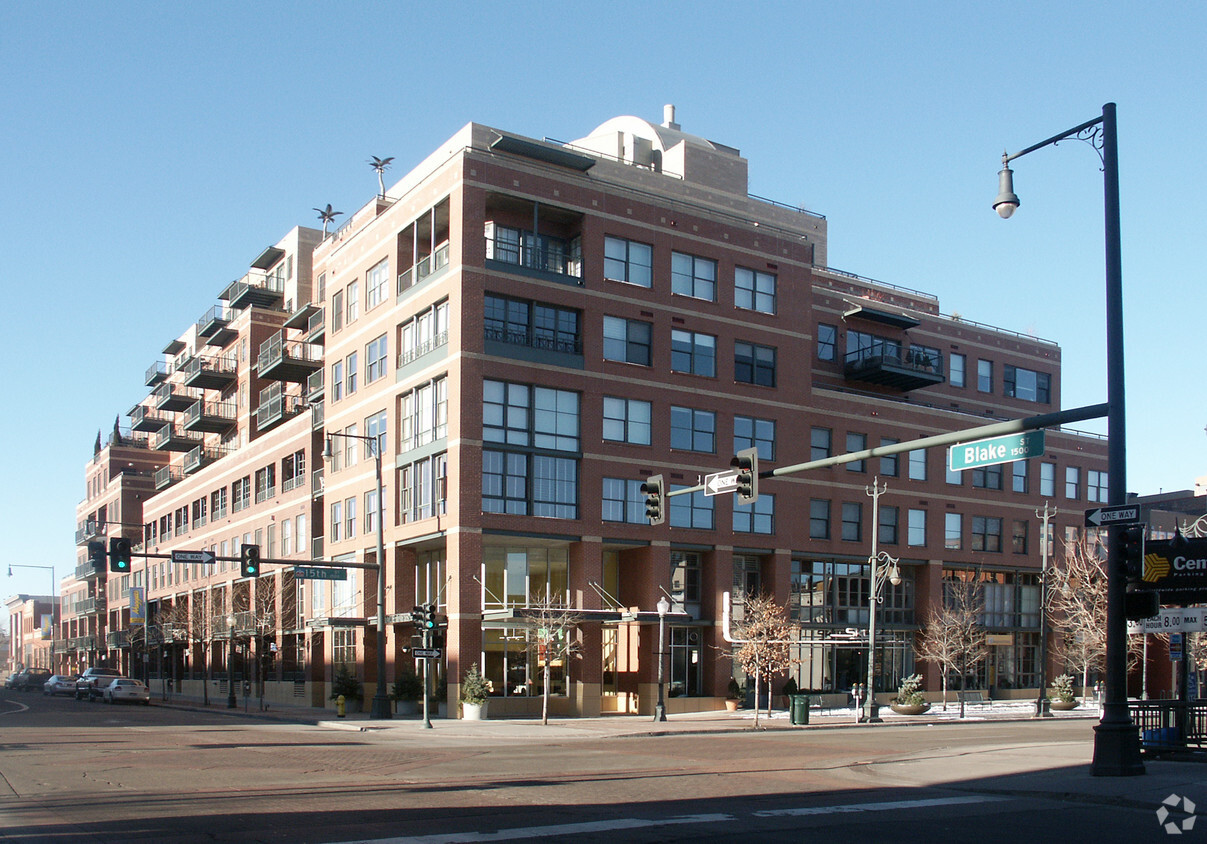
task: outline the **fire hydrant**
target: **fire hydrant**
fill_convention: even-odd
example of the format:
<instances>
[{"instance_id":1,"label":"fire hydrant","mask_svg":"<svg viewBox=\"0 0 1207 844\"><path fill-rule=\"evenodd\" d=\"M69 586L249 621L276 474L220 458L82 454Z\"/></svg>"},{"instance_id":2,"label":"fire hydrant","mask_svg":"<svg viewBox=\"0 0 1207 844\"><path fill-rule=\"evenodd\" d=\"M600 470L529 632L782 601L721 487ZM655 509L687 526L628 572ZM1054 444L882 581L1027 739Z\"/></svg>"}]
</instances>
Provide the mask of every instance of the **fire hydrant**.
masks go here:
<instances>
[{"instance_id":1,"label":"fire hydrant","mask_svg":"<svg viewBox=\"0 0 1207 844\"><path fill-rule=\"evenodd\" d=\"M346 715L346 701L345 696L341 694L336 698L337 712L337 716L343 719Z\"/></svg>"}]
</instances>

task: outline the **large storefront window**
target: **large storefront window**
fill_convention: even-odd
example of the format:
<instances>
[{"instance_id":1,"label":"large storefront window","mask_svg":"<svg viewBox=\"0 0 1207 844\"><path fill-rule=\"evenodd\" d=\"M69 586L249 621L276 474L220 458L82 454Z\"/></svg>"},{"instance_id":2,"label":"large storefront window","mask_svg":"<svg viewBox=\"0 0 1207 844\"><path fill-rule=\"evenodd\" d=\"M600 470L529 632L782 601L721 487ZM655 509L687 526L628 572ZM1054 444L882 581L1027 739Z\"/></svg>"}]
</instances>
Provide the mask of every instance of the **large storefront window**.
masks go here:
<instances>
[{"instance_id":1,"label":"large storefront window","mask_svg":"<svg viewBox=\"0 0 1207 844\"><path fill-rule=\"evenodd\" d=\"M671 697L700 695L703 687L701 632L695 628L671 627L669 631L670 676L667 694Z\"/></svg>"},{"instance_id":2,"label":"large storefront window","mask_svg":"<svg viewBox=\"0 0 1207 844\"><path fill-rule=\"evenodd\" d=\"M525 627L488 628L483 631L484 673L491 696L540 696L543 692L543 660L535 641L536 631ZM554 696L564 696L567 692L566 665L562 658L554 658L550 663L550 693Z\"/></svg>"},{"instance_id":3,"label":"large storefront window","mask_svg":"<svg viewBox=\"0 0 1207 844\"><path fill-rule=\"evenodd\" d=\"M850 637L849 641L842 641L845 637L832 631L802 628L800 645L794 646L794 657L799 661L792 671L799 688L832 693L849 693L855 684L867 682L867 656L866 637ZM877 671L875 677L876 692L892 691L898 688L902 679L914 672L913 634L907 631L883 631L877 630Z\"/></svg>"}]
</instances>

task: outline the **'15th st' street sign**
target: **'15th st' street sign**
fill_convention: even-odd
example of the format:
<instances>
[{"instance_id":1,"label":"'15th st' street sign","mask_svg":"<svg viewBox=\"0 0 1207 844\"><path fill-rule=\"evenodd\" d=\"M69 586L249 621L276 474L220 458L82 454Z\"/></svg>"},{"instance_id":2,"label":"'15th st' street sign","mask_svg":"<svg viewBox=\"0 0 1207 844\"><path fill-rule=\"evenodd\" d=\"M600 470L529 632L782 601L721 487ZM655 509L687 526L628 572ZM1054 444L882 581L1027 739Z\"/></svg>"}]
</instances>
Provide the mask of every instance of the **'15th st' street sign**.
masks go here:
<instances>
[{"instance_id":1,"label":"'15th st' street sign","mask_svg":"<svg viewBox=\"0 0 1207 844\"><path fill-rule=\"evenodd\" d=\"M951 471L959 471L1023 459L1043 455L1045 444L1044 430L1038 430L1015 434L1006 435L953 446L949 447L949 466Z\"/></svg>"}]
</instances>

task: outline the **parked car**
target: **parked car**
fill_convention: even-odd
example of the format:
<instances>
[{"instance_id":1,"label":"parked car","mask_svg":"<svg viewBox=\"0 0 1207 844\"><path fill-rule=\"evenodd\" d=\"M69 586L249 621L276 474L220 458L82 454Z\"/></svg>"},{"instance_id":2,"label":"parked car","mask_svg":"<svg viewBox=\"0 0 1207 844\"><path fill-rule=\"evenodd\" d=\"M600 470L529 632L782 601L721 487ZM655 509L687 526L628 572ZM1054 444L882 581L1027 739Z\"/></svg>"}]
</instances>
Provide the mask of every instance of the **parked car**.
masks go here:
<instances>
[{"instance_id":1,"label":"parked car","mask_svg":"<svg viewBox=\"0 0 1207 844\"><path fill-rule=\"evenodd\" d=\"M51 673L48 669L32 668L24 672L16 688L22 691L41 690L46 681L50 678Z\"/></svg>"},{"instance_id":2,"label":"parked car","mask_svg":"<svg viewBox=\"0 0 1207 844\"><path fill-rule=\"evenodd\" d=\"M14 671L5 679L4 688L7 689L16 689L19 676L24 672L24 669L19 669Z\"/></svg>"},{"instance_id":3,"label":"parked car","mask_svg":"<svg viewBox=\"0 0 1207 844\"><path fill-rule=\"evenodd\" d=\"M103 693L105 702L111 704L124 701L133 702L139 702L145 705L149 705L150 695L148 687L138 680L126 678L117 678L104 687Z\"/></svg>"},{"instance_id":4,"label":"parked car","mask_svg":"<svg viewBox=\"0 0 1207 844\"><path fill-rule=\"evenodd\" d=\"M52 696L58 694L67 694L74 695L75 691L75 686L77 677L72 675L51 675L43 685L43 695Z\"/></svg>"},{"instance_id":5,"label":"parked car","mask_svg":"<svg viewBox=\"0 0 1207 844\"><path fill-rule=\"evenodd\" d=\"M121 675L120 671L111 668L91 667L85 670L76 681L75 690L75 696L77 700L94 700L101 695L102 685Z\"/></svg>"}]
</instances>

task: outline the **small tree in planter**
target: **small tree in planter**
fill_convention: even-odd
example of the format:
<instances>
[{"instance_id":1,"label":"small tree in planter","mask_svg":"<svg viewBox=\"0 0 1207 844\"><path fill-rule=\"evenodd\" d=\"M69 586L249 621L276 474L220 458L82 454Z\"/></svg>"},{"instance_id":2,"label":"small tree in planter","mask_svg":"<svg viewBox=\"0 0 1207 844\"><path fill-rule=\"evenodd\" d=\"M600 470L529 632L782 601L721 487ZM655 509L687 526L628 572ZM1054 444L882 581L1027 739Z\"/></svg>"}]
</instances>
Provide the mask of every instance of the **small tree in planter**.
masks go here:
<instances>
[{"instance_id":1,"label":"small tree in planter","mask_svg":"<svg viewBox=\"0 0 1207 844\"><path fill-rule=\"evenodd\" d=\"M920 674L914 674L902 680L896 697L890 704L892 709L900 714L921 714L930 708L922 688L922 678Z\"/></svg>"},{"instance_id":2,"label":"small tree in planter","mask_svg":"<svg viewBox=\"0 0 1207 844\"><path fill-rule=\"evenodd\" d=\"M423 691L423 682L414 672L408 671L398 677L392 685L391 698L402 705L398 707L400 714L414 714L417 709L417 702L422 699Z\"/></svg>"},{"instance_id":3,"label":"small tree in planter","mask_svg":"<svg viewBox=\"0 0 1207 844\"><path fill-rule=\"evenodd\" d=\"M489 689L475 662L462 679L459 696L462 704L463 718L467 720L480 720L485 713L485 705L488 699Z\"/></svg>"},{"instance_id":4,"label":"small tree in planter","mask_svg":"<svg viewBox=\"0 0 1207 844\"><path fill-rule=\"evenodd\" d=\"M728 711L737 711L741 702L744 698L744 694L742 688L735 678L731 677L729 681L727 690L726 707Z\"/></svg>"},{"instance_id":5,"label":"small tree in planter","mask_svg":"<svg viewBox=\"0 0 1207 844\"><path fill-rule=\"evenodd\" d=\"M1053 679L1052 688L1055 697L1051 705L1053 709L1062 710L1070 710L1076 707L1077 703L1073 689L1073 676L1067 673Z\"/></svg>"},{"instance_id":6,"label":"small tree in planter","mask_svg":"<svg viewBox=\"0 0 1207 844\"><path fill-rule=\"evenodd\" d=\"M355 702L358 706L362 699L362 684L355 674L346 665L341 665L333 678L330 699L335 701L342 695L347 703Z\"/></svg>"}]
</instances>

